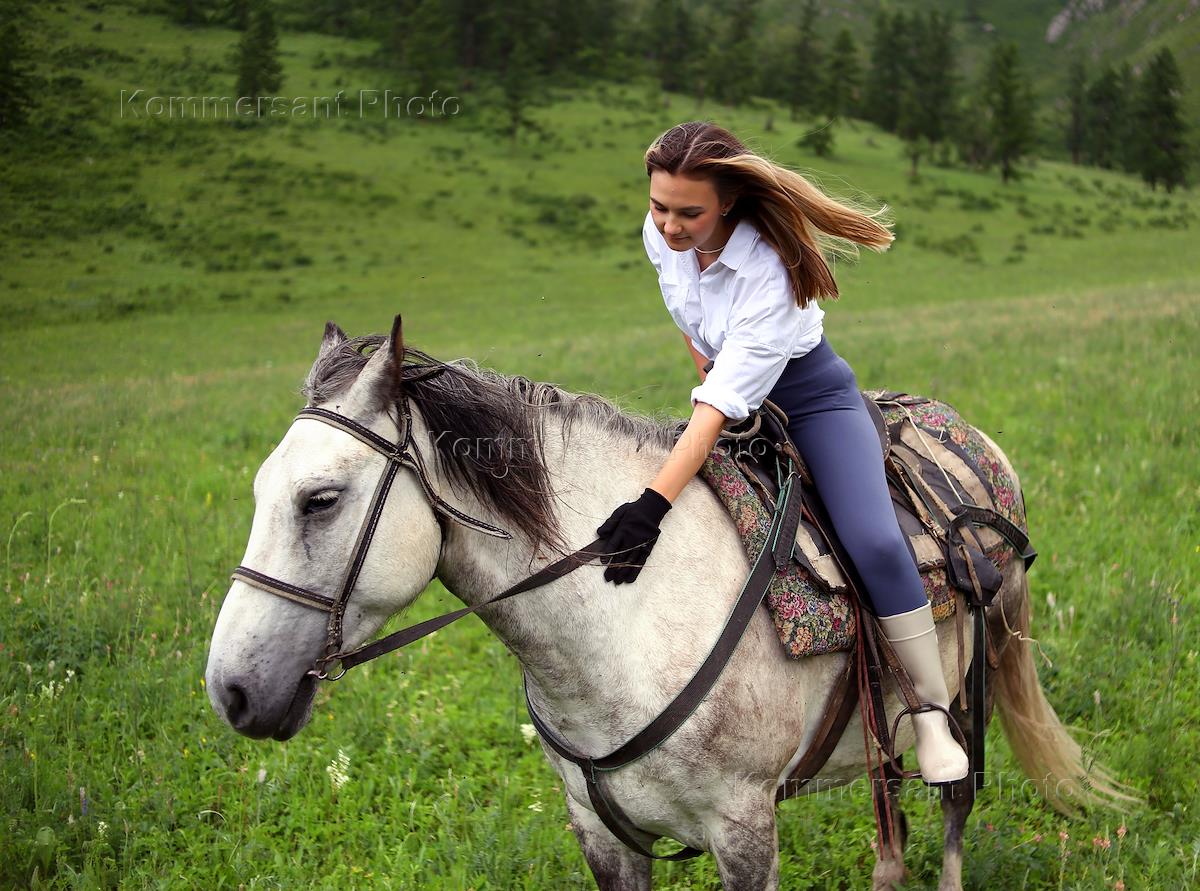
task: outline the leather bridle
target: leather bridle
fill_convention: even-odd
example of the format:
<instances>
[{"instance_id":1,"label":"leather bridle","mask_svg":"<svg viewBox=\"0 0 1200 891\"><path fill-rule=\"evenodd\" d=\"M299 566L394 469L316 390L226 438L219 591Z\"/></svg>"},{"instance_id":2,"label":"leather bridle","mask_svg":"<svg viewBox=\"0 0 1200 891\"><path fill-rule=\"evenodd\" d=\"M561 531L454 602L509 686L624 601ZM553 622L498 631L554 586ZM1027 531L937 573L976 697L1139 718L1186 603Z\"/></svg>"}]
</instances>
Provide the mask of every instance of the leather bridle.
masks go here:
<instances>
[{"instance_id":1,"label":"leather bridle","mask_svg":"<svg viewBox=\"0 0 1200 891\"><path fill-rule=\"evenodd\" d=\"M400 469L405 466L414 472L440 523L448 519L485 534L509 540L512 536L503 529L468 515L445 502L434 489L418 451L412 447L412 418L405 399L398 400L400 439L393 443L352 419L328 409L307 406L298 413L295 420L309 419L320 421L349 434L383 455L386 462L361 525L336 597L331 597L304 587L278 579L240 564L230 576L252 586L300 604L329 614L326 644L309 673L321 680L338 680L351 665L346 661L362 653L366 647L343 653L343 622L349 599L355 587L393 482ZM328 674L328 666L335 661L341 662L341 670L335 675Z\"/></svg>"}]
</instances>

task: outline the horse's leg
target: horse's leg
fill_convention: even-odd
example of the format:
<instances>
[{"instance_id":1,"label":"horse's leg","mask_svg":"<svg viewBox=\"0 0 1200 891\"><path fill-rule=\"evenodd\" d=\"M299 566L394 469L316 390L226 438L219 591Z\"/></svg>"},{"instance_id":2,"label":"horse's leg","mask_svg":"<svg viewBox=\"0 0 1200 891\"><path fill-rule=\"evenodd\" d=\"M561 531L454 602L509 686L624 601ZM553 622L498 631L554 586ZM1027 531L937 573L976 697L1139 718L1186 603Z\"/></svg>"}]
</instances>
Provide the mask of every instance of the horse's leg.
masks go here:
<instances>
[{"instance_id":1,"label":"horse's leg","mask_svg":"<svg viewBox=\"0 0 1200 891\"><path fill-rule=\"evenodd\" d=\"M973 763L967 776L943 787L941 799L944 826L943 865L938 891L962 891L963 835L967 819L973 807L975 796L974 781L975 767ZM957 695L951 699L950 712L963 732L968 753L973 750L973 712L963 712L959 706L959 699ZM994 673L988 665L986 675L986 688L984 720L985 729L990 720L994 695L991 679ZM970 673L962 683L967 684L969 705L974 708L974 703L970 701Z\"/></svg>"},{"instance_id":2,"label":"horse's leg","mask_svg":"<svg viewBox=\"0 0 1200 891\"><path fill-rule=\"evenodd\" d=\"M716 859L718 871L725 891L776 891L779 883L779 857L774 798L773 794L766 800L749 801L741 810L723 812L715 824L710 827L710 849Z\"/></svg>"},{"instance_id":3,"label":"horse's leg","mask_svg":"<svg viewBox=\"0 0 1200 891\"><path fill-rule=\"evenodd\" d=\"M899 794L902 780L896 770L889 764L884 764L885 783L873 783L872 794L881 813L891 813L891 844L886 843L877 853L877 860L872 875L872 891L891 891L905 878L904 851L907 839L907 819L900 807ZM901 755L895 760L902 765Z\"/></svg>"},{"instance_id":4,"label":"horse's leg","mask_svg":"<svg viewBox=\"0 0 1200 891\"><path fill-rule=\"evenodd\" d=\"M567 794L566 799L572 826L600 891L648 891L651 887L652 861L625 846L621 841L611 834L594 812L575 803L571 796Z\"/></svg>"}]
</instances>

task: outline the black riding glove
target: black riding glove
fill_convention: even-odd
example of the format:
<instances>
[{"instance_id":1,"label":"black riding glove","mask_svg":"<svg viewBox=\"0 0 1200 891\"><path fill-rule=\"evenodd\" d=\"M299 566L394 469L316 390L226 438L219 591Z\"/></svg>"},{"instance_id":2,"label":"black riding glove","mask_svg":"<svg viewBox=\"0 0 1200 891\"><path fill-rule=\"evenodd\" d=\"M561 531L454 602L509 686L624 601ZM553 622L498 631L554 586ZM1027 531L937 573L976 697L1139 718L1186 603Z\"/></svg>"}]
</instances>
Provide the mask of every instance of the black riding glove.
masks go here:
<instances>
[{"instance_id":1,"label":"black riding glove","mask_svg":"<svg viewBox=\"0 0 1200 891\"><path fill-rule=\"evenodd\" d=\"M604 541L606 553L599 559L608 566L604 573L604 580L619 584L633 582L640 573L659 535L659 525L672 504L665 497L648 487L638 500L620 505L596 532Z\"/></svg>"}]
</instances>

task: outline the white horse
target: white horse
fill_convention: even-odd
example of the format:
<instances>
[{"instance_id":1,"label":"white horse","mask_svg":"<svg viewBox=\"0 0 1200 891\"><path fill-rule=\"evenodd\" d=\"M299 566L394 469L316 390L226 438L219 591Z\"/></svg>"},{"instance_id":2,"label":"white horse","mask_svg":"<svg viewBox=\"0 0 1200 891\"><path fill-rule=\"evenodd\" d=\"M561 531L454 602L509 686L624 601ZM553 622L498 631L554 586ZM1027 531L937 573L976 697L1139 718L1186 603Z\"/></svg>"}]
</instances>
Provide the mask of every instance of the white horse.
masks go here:
<instances>
[{"instance_id":1,"label":"white horse","mask_svg":"<svg viewBox=\"0 0 1200 891\"><path fill-rule=\"evenodd\" d=\"M413 440L439 496L461 511L512 531L512 539L493 538L452 523L443 527L413 472L398 473L344 616L347 649L368 640L390 616L411 604L435 576L468 606L480 603L566 552L587 544L614 506L636 497L670 451L672 432L651 420L625 415L603 399L486 371L468 362L452 362L435 378L402 382L405 356L398 320L391 337L349 338L330 322L304 389L310 404L338 411L395 443L398 400L406 400L413 417ZM606 585L600 566L583 566L549 585L481 610L480 617L518 659L527 674L531 702L547 723L579 753L598 758L618 748L661 712L708 654L749 571L749 562L727 511L703 481L693 480L665 519L653 557L634 585ZM775 889L779 883L775 793L809 744L848 653L789 659L766 610L760 609L708 697L673 737L641 759L604 777L606 790L634 824L643 845L665 836L712 853L726 889ZM385 458L353 436L300 417L259 469L253 487L257 506L243 564L315 591L335 592ZM308 673L326 641L325 615L237 580L229 589L213 633L206 675L212 707L237 730L249 736L288 739L308 723L317 679ZM1012 559L988 615L990 635L1007 646L987 688L1000 705L1005 732L1022 767L1059 809L1126 799L1120 785L1094 764L1085 770L1080 750L1043 696L1029 646L1028 590L1022 560ZM542 746L563 781L571 823L600 889L649 889L652 861L618 842L592 810L580 769ZM974 798L969 779L943 790L945 835L941 889L961 888L962 831ZM856 715L809 789L826 789L864 777L866 763L860 718ZM901 850L879 852L873 886L887 889L905 876ZM960 685L954 634L939 626L947 685L953 697ZM910 722L904 721L894 751L913 743ZM885 701L889 715L903 706L892 687ZM968 734L971 721L954 712Z\"/></svg>"}]
</instances>

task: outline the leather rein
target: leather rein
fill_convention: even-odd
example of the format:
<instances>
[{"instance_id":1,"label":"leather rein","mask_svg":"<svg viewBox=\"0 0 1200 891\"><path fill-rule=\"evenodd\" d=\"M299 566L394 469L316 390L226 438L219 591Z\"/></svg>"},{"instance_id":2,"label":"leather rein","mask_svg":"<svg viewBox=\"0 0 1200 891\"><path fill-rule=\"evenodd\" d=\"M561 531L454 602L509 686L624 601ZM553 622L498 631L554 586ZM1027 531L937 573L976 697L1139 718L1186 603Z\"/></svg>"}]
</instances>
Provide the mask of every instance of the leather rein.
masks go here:
<instances>
[{"instance_id":1,"label":"leather rein","mask_svg":"<svg viewBox=\"0 0 1200 891\"><path fill-rule=\"evenodd\" d=\"M394 480L401 467L413 470L441 525L448 520L497 538L512 539L509 532L463 512L446 503L435 491L419 453L413 446L411 413L406 398L398 400L400 439L395 444L354 420L331 410L306 406L294 420L316 420L348 433L388 459L370 502L336 596L326 595L239 564L230 578L329 615L326 644L308 674L319 680L337 681L351 668L410 644L480 609L542 586L608 553L599 538L476 606L462 608L416 624L349 651L343 650L343 619ZM657 859L682 860L704 853L688 846L670 855L656 855L635 838L639 831L599 785L599 774L627 765L661 745L687 721L718 679L767 591L774 572L791 559L802 508L797 474L793 467L780 490L767 539L715 645L691 679L658 717L613 753L595 758L579 754L537 714L529 697L527 676L524 695L533 725L549 748L581 768L595 812L618 839L643 855ZM441 371L436 367L421 372L422 378ZM329 666L336 662L340 668L331 675Z\"/></svg>"}]
</instances>

